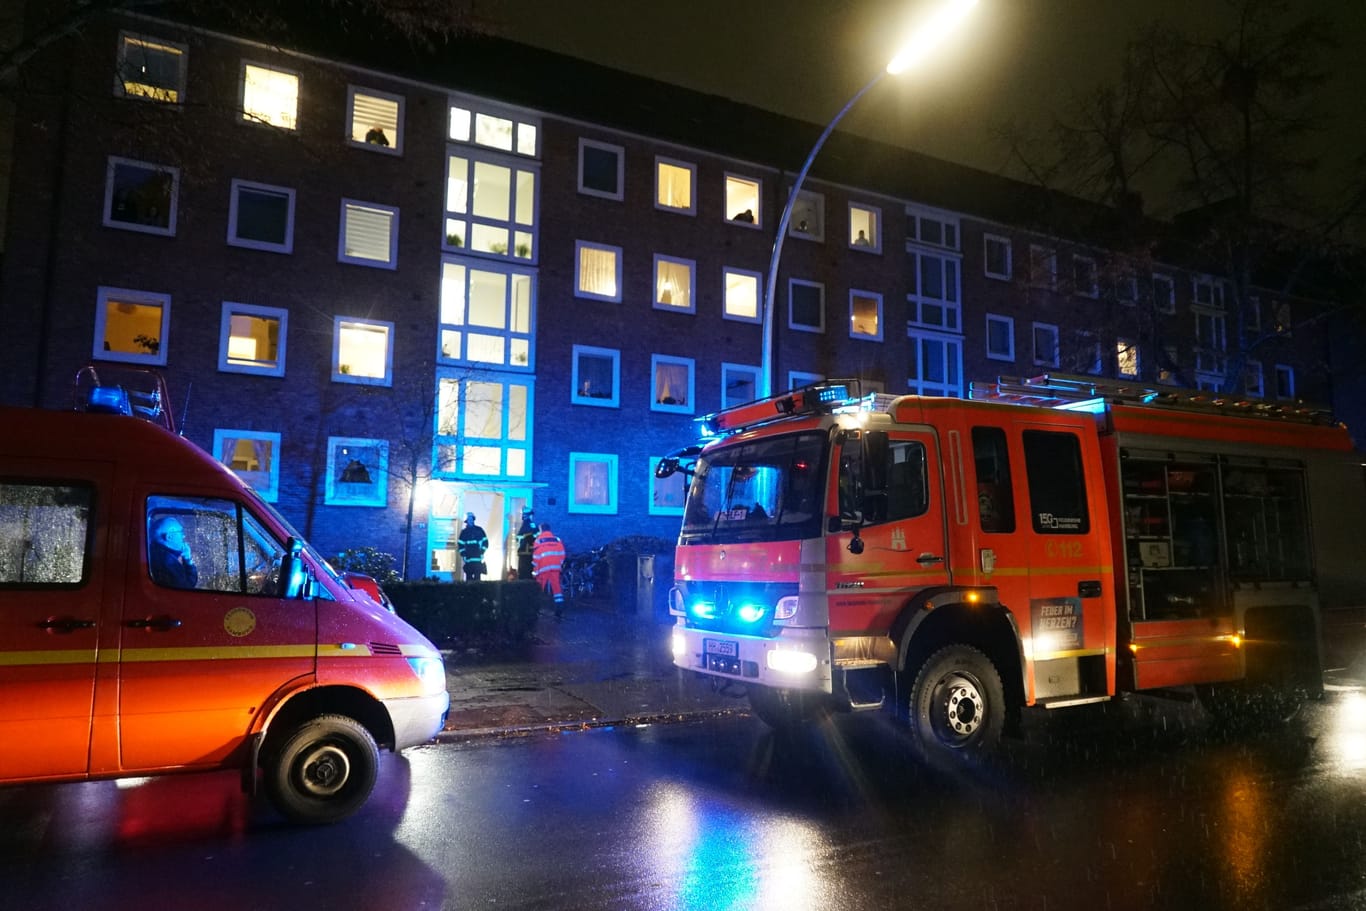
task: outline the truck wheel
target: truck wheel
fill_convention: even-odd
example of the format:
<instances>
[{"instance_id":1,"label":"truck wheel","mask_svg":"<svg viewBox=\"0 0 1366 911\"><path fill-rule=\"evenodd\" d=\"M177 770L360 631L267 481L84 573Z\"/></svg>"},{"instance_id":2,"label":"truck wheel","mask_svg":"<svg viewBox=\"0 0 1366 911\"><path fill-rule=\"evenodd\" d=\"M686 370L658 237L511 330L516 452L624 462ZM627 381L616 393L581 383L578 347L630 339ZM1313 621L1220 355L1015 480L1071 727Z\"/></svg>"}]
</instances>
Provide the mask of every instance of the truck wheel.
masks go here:
<instances>
[{"instance_id":1,"label":"truck wheel","mask_svg":"<svg viewBox=\"0 0 1366 911\"><path fill-rule=\"evenodd\" d=\"M291 821L306 824L319 824L339 821L359 809L368 798L376 781L379 757L376 742L367 729L351 718L339 715L324 715L306 721L286 736L279 748L270 752L265 762L265 784L268 796L276 808Z\"/></svg>"},{"instance_id":2,"label":"truck wheel","mask_svg":"<svg viewBox=\"0 0 1366 911\"><path fill-rule=\"evenodd\" d=\"M829 715L829 705L825 695L796 690L756 686L747 687L749 703L754 713L770 727L779 730L789 729L822 720Z\"/></svg>"},{"instance_id":3,"label":"truck wheel","mask_svg":"<svg viewBox=\"0 0 1366 911\"><path fill-rule=\"evenodd\" d=\"M916 675L908 696L907 717L912 732L922 750L928 755L980 756L989 753L999 742L1004 725L1006 709L1003 687L999 673L991 661L978 649L964 645L951 645L940 649L928 658Z\"/></svg>"}]
</instances>

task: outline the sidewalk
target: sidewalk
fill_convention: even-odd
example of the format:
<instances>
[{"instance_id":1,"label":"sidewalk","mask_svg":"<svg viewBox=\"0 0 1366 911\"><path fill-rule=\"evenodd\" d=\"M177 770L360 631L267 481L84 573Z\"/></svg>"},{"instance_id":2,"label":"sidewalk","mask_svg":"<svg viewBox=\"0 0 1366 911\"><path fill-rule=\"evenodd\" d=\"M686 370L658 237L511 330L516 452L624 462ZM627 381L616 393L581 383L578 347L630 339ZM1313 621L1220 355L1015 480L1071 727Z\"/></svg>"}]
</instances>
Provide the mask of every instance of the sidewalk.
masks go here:
<instances>
[{"instance_id":1,"label":"sidewalk","mask_svg":"<svg viewBox=\"0 0 1366 911\"><path fill-rule=\"evenodd\" d=\"M707 678L678 670L671 664L669 618L613 613L610 602L568 604L562 621L544 610L527 641L498 654L469 651L445 652L451 709L445 729L436 737L440 742L507 733L561 730L624 724L638 724L748 711L743 686L735 684L718 691ZM1325 683L1366 686L1366 609L1336 612L1323 617Z\"/></svg>"},{"instance_id":2,"label":"sidewalk","mask_svg":"<svg viewBox=\"0 0 1366 911\"><path fill-rule=\"evenodd\" d=\"M673 668L670 647L670 619L613 612L609 603L584 602L567 604L563 619L557 621L549 611L543 611L527 641L498 654L459 650L445 653L451 708L446 726L436 739L444 741L506 733L570 729L620 724L636 724L749 710L741 686L732 685L727 692L717 692L708 679Z\"/></svg>"}]
</instances>

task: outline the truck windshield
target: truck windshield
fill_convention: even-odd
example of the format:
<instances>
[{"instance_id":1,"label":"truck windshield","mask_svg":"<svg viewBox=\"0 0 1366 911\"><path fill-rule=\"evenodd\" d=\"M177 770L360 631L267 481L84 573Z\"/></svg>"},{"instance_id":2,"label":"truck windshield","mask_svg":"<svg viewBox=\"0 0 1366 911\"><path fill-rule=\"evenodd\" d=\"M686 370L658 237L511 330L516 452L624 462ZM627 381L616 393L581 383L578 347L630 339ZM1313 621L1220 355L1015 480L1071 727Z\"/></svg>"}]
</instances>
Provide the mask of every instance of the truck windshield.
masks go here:
<instances>
[{"instance_id":1,"label":"truck windshield","mask_svg":"<svg viewBox=\"0 0 1366 911\"><path fill-rule=\"evenodd\" d=\"M804 433L718 446L704 452L697 462L686 502L682 544L791 540L819 536L821 527L826 436L822 433Z\"/></svg>"}]
</instances>

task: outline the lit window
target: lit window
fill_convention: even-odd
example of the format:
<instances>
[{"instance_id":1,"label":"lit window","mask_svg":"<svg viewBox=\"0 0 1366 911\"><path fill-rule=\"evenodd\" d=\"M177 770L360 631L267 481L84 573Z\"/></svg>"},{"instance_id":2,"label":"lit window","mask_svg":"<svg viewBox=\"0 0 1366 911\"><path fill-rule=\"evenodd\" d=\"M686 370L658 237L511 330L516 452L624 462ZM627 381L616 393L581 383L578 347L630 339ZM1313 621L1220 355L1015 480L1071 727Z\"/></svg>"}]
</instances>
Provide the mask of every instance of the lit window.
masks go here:
<instances>
[{"instance_id":1,"label":"lit window","mask_svg":"<svg viewBox=\"0 0 1366 911\"><path fill-rule=\"evenodd\" d=\"M825 326L824 299L824 288L822 284L795 279L789 279L789 328L801 331L814 332L824 332Z\"/></svg>"},{"instance_id":2,"label":"lit window","mask_svg":"<svg viewBox=\"0 0 1366 911\"><path fill-rule=\"evenodd\" d=\"M617 514L618 455L614 454L603 454L571 452L569 456L569 484L570 492L568 512L591 514Z\"/></svg>"},{"instance_id":3,"label":"lit window","mask_svg":"<svg viewBox=\"0 0 1366 911\"><path fill-rule=\"evenodd\" d=\"M1099 293L1097 265L1095 260L1089 257L1073 256L1074 293L1080 296L1091 298L1097 298Z\"/></svg>"},{"instance_id":4,"label":"lit window","mask_svg":"<svg viewBox=\"0 0 1366 911\"><path fill-rule=\"evenodd\" d=\"M299 78L296 73L278 68L243 62L241 78L242 119L247 122L267 124L284 129L292 130L297 129L297 117L299 86Z\"/></svg>"},{"instance_id":5,"label":"lit window","mask_svg":"<svg viewBox=\"0 0 1366 911\"><path fill-rule=\"evenodd\" d=\"M227 241L229 245L276 252L292 253L293 223L295 204L295 193L293 189L254 183L235 179L232 183Z\"/></svg>"},{"instance_id":6,"label":"lit window","mask_svg":"<svg viewBox=\"0 0 1366 911\"><path fill-rule=\"evenodd\" d=\"M988 277L1009 281L1012 277L1012 245L1009 238L990 234L984 234L984 274Z\"/></svg>"},{"instance_id":7,"label":"lit window","mask_svg":"<svg viewBox=\"0 0 1366 911\"><path fill-rule=\"evenodd\" d=\"M96 359L165 366L166 362L166 345L171 299L169 295L114 288L102 287L98 291L93 355Z\"/></svg>"},{"instance_id":8,"label":"lit window","mask_svg":"<svg viewBox=\"0 0 1366 911\"><path fill-rule=\"evenodd\" d=\"M530 469L530 385L513 380L502 381L487 378L473 379L439 367L437 431L434 456L438 474L449 476L528 478Z\"/></svg>"},{"instance_id":9,"label":"lit window","mask_svg":"<svg viewBox=\"0 0 1366 911\"><path fill-rule=\"evenodd\" d=\"M179 170L118 157L109 157L106 175L104 222L106 226L141 232L170 236L175 234Z\"/></svg>"},{"instance_id":10,"label":"lit window","mask_svg":"<svg viewBox=\"0 0 1366 911\"><path fill-rule=\"evenodd\" d=\"M726 408L756 400L760 377L760 368L752 366L722 363L722 386L721 407Z\"/></svg>"},{"instance_id":11,"label":"lit window","mask_svg":"<svg viewBox=\"0 0 1366 911\"><path fill-rule=\"evenodd\" d=\"M654 258L655 268L655 298L654 305L656 309L677 311L691 313L695 311L693 290L694 262L690 260L678 259L657 254Z\"/></svg>"},{"instance_id":12,"label":"lit window","mask_svg":"<svg viewBox=\"0 0 1366 911\"><path fill-rule=\"evenodd\" d=\"M393 323L336 317L334 321L334 338L332 372L332 380L338 382L387 386L391 385Z\"/></svg>"},{"instance_id":13,"label":"lit window","mask_svg":"<svg viewBox=\"0 0 1366 911\"><path fill-rule=\"evenodd\" d=\"M697 166L687 163L659 157L656 161L656 208L688 214L695 214L694 189Z\"/></svg>"},{"instance_id":14,"label":"lit window","mask_svg":"<svg viewBox=\"0 0 1366 911\"><path fill-rule=\"evenodd\" d=\"M473 268L456 261L443 261L440 291L440 360L459 361L527 369L532 366L532 354L534 303L532 298L534 283L529 274L499 270L496 265L492 268Z\"/></svg>"},{"instance_id":15,"label":"lit window","mask_svg":"<svg viewBox=\"0 0 1366 911\"><path fill-rule=\"evenodd\" d=\"M397 208L343 199L341 205L341 226L338 255L339 261L394 270L397 266L398 212Z\"/></svg>"},{"instance_id":16,"label":"lit window","mask_svg":"<svg viewBox=\"0 0 1366 911\"><path fill-rule=\"evenodd\" d=\"M624 151L622 147L580 138L579 149L579 193L615 200L623 199Z\"/></svg>"},{"instance_id":17,"label":"lit window","mask_svg":"<svg viewBox=\"0 0 1366 911\"><path fill-rule=\"evenodd\" d=\"M865 291L853 290L850 294L850 335L854 338L881 341L883 337L882 318L882 295Z\"/></svg>"},{"instance_id":18,"label":"lit window","mask_svg":"<svg viewBox=\"0 0 1366 911\"><path fill-rule=\"evenodd\" d=\"M509 114L480 111L462 104L452 104L449 109L449 138L457 142L473 144L534 158L538 156L538 126L535 122L520 120Z\"/></svg>"},{"instance_id":19,"label":"lit window","mask_svg":"<svg viewBox=\"0 0 1366 911\"><path fill-rule=\"evenodd\" d=\"M850 230L849 243L852 248L867 252L881 252L882 244L880 226L882 210L850 203L849 208L849 218Z\"/></svg>"},{"instance_id":20,"label":"lit window","mask_svg":"<svg viewBox=\"0 0 1366 911\"><path fill-rule=\"evenodd\" d=\"M761 191L761 181L730 174L725 176L725 216L730 222L756 228L762 226Z\"/></svg>"},{"instance_id":21,"label":"lit window","mask_svg":"<svg viewBox=\"0 0 1366 911\"><path fill-rule=\"evenodd\" d=\"M723 271L724 294L723 309L723 318L755 323L760 322L760 286L761 278L760 273L726 267Z\"/></svg>"},{"instance_id":22,"label":"lit window","mask_svg":"<svg viewBox=\"0 0 1366 911\"><path fill-rule=\"evenodd\" d=\"M1037 366L1048 366L1057 367L1059 363L1059 335L1057 326L1034 322L1032 326L1033 346L1033 364Z\"/></svg>"},{"instance_id":23,"label":"lit window","mask_svg":"<svg viewBox=\"0 0 1366 911\"><path fill-rule=\"evenodd\" d=\"M279 460L281 436L277 433L229 429L215 429L212 452L219 461L237 474L242 481L250 486L268 502L277 502L279 481Z\"/></svg>"},{"instance_id":24,"label":"lit window","mask_svg":"<svg viewBox=\"0 0 1366 911\"><path fill-rule=\"evenodd\" d=\"M445 246L449 249L458 249L496 256L528 260L534 258L534 236L537 172L528 168L510 166L504 163L485 161L463 154L448 156L446 197Z\"/></svg>"},{"instance_id":25,"label":"lit window","mask_svg":"<svg viewBox=\"0 0 1366 911\"><path fill-rule=\"evenodd\" d=\"M351 144L368 150L401 155L403 138L404 97L396 95L350 85L348 92L349 123L348 140Z\"/></svg>"},{"instance_id":26,"label":"lit window","mask_svg":"<svg viewBox=\"0 0 1366 911\"><path fill-rule=\"evenodd\" d=\"M1172 278L1166 275L1154 274L1152 280L1153 306L1156 312L1166 314L1174 314L1176 310L1175 305L1175 286Z\"/></svg>"},{"instance_id":27,"label":"lit window","mask_svg":"<svg viewBox=\"0 0 1366 911\"><path fill-rule=\"evenodd\" d=\"M1030 282L1033 287L1051 289L1056 287L1057 275L1057 256L1055 251L1038 245L1030 245Z\"/></svg>"},{"instance_id":28,"label":"lit window","mask_svg":"<svg viewBox=\"0 0 1366 911\"><path fill-rule=\"evenodd\" d=\"M987 357L992 360L1014 361L1014 319L1009 317L987 314L986 321Z\"/></svg>"},{"instance_id":29,"label":"lit window","mask_svg":"<svg viewBox=\"0 0 1366 911\"><path fill-rule=\"evenodd\" d=\"M1117 367L1117 375L1121 378L1133 379L1138 377L1140 372L1139 344L1131 339L1119 338L1116 345Z\"/></svg>"},{"instance_id":30,"label":"lit window","mask_svg":"<svg viewBox=\"0 0 1366 911\"><path fill-rule=\"evenodd\" d=\"M226 302L222 305L218 367L220 371L276 376L283 376L285 371L285 353L288 318L287 310Z\"/></svg>"},{"instance_id":31,"label":"lit window","mask_svg":"<svg viewBox=\"0 0 1366 911\"><path fill-rule=\"evenodd\" d=\"M576 274L575 296L619 302L621 298L621 247L601 245L576 240Z\"/></svg>"},{"instance_id":32,"label":"lit window","mask_svg":"<svg viewBox=\"0 0 1366 911\"><path fill-rule=\"evenodd\" d=\"M824 198L822 194L803 190L798 193L791 210L788 231L790 236L816 241L824 241Z\"/></svg>"},{"instance_id":33,"label":"lit window","mask_svg":"<svg viewBox=\"0 0 1366 911\"><path fill-rule=\"evenodd\" d=\"M694 360L687 358L680 358L661 355L652 355L651 363L652 379L652 393L651 410L690 414L694 413Z\"/></svg>"},{"instance_id":34,"label":"lit window","mask_svg":"<svg viewBox=\"0 0 1366 911\"><path fill-rule=\"evenodd\" d=\"M389 443L383 440L340 437L328 437L325 501L327 505L387 507L387 488Z\"/></svg>"},{"instance_id":35,"label":"lit window","mask_svg":"<svg viewBox=\"0 0 1366 911\"><path fill-rule=\"evenodd\" d=\"M615 408L619 407L620 355L619 350L573 345L572 389L571 403Z\"/></svg>"},{"instance_id":36,"label":"lit window","mask_svg":"<svg viewBox=\"0 0 1366 911\"><path fill-rule=\"evenodd\" d=\"M655 476L655 469L662 458L651 457L649 463L650 472L649 476L650 492L649 515L663 515L682 516L687 491L687 474L678 470L666 478L660 479Z\"/></svg>"},{"instance_id":37,"label":"lit window","mask_svg":"<svg viewBox=\"0 0 1366 911\"><path fill-rule=\"evenodd\" d=\"M121 31L120 36L115 92L124 96L174 104L183 103L184 97L186 45Z\"/></svg>"}]
</instances>

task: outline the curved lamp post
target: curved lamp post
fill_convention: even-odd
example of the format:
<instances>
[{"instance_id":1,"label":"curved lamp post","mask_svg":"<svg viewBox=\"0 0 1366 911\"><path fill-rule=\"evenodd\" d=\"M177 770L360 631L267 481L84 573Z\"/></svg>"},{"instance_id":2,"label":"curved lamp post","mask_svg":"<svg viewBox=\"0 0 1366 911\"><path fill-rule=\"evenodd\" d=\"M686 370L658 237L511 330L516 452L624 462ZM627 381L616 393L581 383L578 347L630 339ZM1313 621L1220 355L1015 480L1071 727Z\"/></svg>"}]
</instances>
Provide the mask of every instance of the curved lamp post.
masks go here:
<instances>
[{"instance_id":1,"label":"curved lamp post","mask_svg":"<svg viewBox=\"0 0 1366 911\"><path fill-rule=\"evenodd\" d=\"M836 126L851 108L886 75L898 75L916 64L938 45L965 17L978 0L949 0L921 24L884 69L877 72L870 81L855 93L826 126L814 144L796 178L780 216L768 271L763 322L764 329L758 398L764 398L773 394L773 354L775 307L778 267L794 206L805 179L817 155Z\"/></svg>"}]
</instances>

